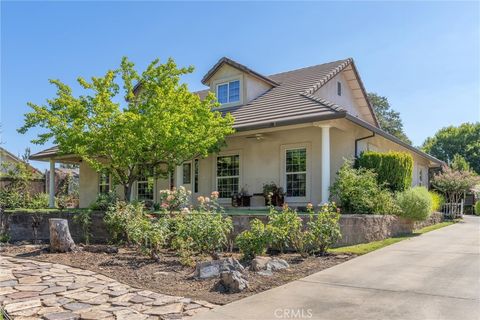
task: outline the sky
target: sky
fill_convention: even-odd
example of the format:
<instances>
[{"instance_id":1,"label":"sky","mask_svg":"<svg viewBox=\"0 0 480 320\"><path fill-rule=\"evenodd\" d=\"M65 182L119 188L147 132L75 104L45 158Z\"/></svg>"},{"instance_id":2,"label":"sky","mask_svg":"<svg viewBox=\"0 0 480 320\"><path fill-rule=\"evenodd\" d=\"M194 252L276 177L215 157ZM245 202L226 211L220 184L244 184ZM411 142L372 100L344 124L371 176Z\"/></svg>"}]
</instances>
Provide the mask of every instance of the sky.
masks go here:
<instances>
[{"instance_id":1,"label":"sky","mask_svg":"<svg viewBox=\"0 0 480 320\"><path fill-rule=\"evenodd\" d=\"M76 78L103 75L107 70L117 68L123 56L128 56L140 70L157 57L163 61L172 56L180 66L194 65L196 71L183 79L191 90L203 89L200 79L222 56L227 56L261 73L266 75L350 57L354 59L367 91L386 96L395 110L400 112L406 133L417 146L442 127L480 120L480 2L210 2L98 2L94 1L74 2L19 2L1 1L1 85L0 114L2 146L15 154L23 154L26 147L31 147L32 153L45 149L53 144L35 145L30 142L41 130L35 129L22 136L16 130L23 125L24 114L29 111L28 102L42 104L56 92L47 79L59 79L68 84L77 92ZM47 168L45 163L33 162L39 169Z\"/></svg>"}]
</instances>

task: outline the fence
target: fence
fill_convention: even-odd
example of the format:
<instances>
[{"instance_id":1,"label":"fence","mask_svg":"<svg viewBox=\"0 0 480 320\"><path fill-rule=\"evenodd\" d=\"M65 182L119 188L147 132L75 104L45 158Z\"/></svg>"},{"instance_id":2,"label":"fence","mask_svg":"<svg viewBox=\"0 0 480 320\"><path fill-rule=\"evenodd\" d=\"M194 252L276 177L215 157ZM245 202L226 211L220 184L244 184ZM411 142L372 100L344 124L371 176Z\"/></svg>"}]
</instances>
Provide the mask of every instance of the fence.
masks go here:
<instances>
[{"instance_id":1,"label":"fence","mask_svg":"<svg viewBox=\"0 0 480 320\"><path fill-rule=\"evenodd\" d=\"M462 199L460 203L445 203L442 208L442 212L445 216L453 219L456 218L460 218L463 216L464 210L464 200Z\"/></svg>"}]
</instances>

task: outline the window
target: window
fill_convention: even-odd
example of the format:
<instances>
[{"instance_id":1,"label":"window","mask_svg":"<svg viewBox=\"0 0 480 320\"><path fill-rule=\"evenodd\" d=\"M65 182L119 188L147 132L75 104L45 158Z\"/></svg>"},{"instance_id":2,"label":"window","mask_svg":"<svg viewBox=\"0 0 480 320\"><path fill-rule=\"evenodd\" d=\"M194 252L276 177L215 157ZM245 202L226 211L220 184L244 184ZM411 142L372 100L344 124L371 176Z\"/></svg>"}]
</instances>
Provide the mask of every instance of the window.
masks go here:
<instances>
[{"instance_id":1,"label":"window","mask_svg":"<svg viewBox=\"0 0 480 320\"><path fill-rule=\"evenodd\" d=\"M219 102L223 104L225 103L229 103L236 102L240 101L240 82L239 80L236 80L225 83L224 83L217 85L217 97Z\"/></svg>"},{"instance_id":2,"label":"window","mask_svg":"<svg viewBox=\"0 0 480 320\"><path fill-rule=\"evenodd\" d=\"M147 169L142 173L141 177L137 182L137 200L143 201L146 200L153 200L154 188L154 180L153 176L152 171Z\"/></svg>"},{"instance_id":3,"label":"window","mask_svg":"<svg viewBox=\"0 0 480 320\"><path fill-rule=\"evenodd\" d=\"M340 96L342 95L342 87L341 82L337 82L337 95Z\"/></svg>"},{"instance_id":4,"label":"window","mask_svg":"<svg viewBox=\"0 0 480 320\"><path fill-rule=\"evenodd\" d=\"M239 180L240 174L239 159L239 155L232 155L230 156L221 156L217 157L217 189L220 198L228 198L239 191Z\"/></svg>"},{"instance_id":5,"label":"window","mask_svg":"<svg viewBox=\"0 0 480 320\"><path fill-rule=\"evenodd\" d=\"M107 194L110 190L110 176L107 171L103 171L99 173L99 193L102 194Z\"/></svg>"},{"instance_id":6,"label":"window","mask_svg":"<svg viewBox=\"0 0 480 320\"><path fill-rule=\"evenodd\" d=\"M194 193L198 193L199 187L199 161L200 160L196 159L194 161Z\"/></svg>"},{"instance_id":7,"label":"window","mask_svg":"<svg viewBox=\"0 0 480 320\"><path fill-rule=\"evenodd\" d=\"M300 148L298 149L292 149L286 150L285 164L286 184L286 193L287 197L305 197L307 190L306 191L307 183L307 153L306 148Z\"/></svg>"},{"instance_id":8,"label":"window","mask_svg":"<svg viewBox=\"0 0 480 320\"><path fill-rule=\"evenodd\" d=\"M191 163L184 163L183 166L183 184L190 184L191 182Z\"/></svg>"}]
</instances>

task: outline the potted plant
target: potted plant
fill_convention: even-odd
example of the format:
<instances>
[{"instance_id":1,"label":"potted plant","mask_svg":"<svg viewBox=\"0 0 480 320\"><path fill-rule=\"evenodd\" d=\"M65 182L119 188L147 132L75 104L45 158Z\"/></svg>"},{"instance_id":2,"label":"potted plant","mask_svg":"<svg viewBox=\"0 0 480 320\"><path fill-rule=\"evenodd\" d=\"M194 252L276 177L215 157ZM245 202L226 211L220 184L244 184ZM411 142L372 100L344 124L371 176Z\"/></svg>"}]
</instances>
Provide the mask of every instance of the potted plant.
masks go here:
<instances>
[{"instance_id":1,"label":"potted plant","mask_svg":"<svg viewBox=\"0 0 480 320\"><path fill-rule=\"evenodd\" d=\"M265 200L265 205L271 205L279 207L279 206L283 206L284 202L284 198L285 194L282 187L278 187L274 182L271 182L271 183L263 185L263 193Z\"/></svg>"},{"instance_id":2,"label":"potted plant","mask_svg":"<svg viewBox=\"0 0 480 320\"><path fill-rule=\"evenodd\" d=\"M250 205L250 199L252 196L248 194L248 190L247 192L243 187L240 192L232 195L232 206L235 207L249 207Z\"/></svg>"}]
</instances>

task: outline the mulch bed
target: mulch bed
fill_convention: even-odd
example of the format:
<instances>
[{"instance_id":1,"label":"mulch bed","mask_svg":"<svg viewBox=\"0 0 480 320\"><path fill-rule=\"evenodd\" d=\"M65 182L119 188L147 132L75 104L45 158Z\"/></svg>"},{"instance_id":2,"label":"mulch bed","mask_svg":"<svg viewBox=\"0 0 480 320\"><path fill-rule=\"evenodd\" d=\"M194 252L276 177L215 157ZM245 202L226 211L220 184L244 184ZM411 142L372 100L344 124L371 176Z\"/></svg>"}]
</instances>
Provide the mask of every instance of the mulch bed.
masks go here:
<instances>
[{"instance_id":1,"label":"mulch bed","mask_svg":"<svg viewBox=\"0 0 480 320\"><path fill-rule=\"evenodd\" d=\"M218 287L218 279L202 280L193 279L194 268L181 265L175 253L166 251L161 254L161 262L157 262L139 253L133 249L126 247L119 248L119 252L115 254L85 252L85 251L66 253L48 253L48 245L7 245L1 247L0 254L18 257L23 257L43 261L62 264L86 269L97 272L134 287L150 290L165 294L180 296L204 300L217 304L225 304L284 284L320 271L351 259L355 255L331 255L303 258L298 254L291 253L278 255L277 257L285 260L290 264L290 268L276 272L271 276L264 276L249 271L247 277L251 287L240 293L231 294L219 292ZM239 259L240 255L236 253L224 254L224 257L232 256Z\"/></svg>"}]
</instances>

